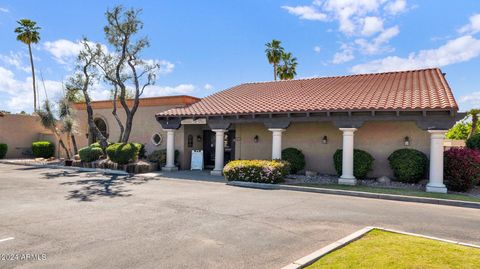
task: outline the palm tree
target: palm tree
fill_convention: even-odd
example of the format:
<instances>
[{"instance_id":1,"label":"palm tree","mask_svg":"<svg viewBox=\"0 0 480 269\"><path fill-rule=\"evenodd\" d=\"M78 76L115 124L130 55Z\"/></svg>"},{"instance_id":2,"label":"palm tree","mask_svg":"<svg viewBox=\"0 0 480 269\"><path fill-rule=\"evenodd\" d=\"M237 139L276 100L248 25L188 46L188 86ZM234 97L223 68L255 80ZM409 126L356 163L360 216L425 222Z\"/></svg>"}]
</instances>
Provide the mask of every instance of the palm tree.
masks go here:
<instances>
[{"instance_id":1,"label":"palm tree","mask_svg":"<svg viewBox=\"0 0 480 269\"><path fill-rule=\"evenodd\" d=\"M266 47L265 52L268 60L270 64L273 64L274 68L274 80L278 79L277 78L277 67L281 59L281 57L284 51L283 47L280 46L281 43L282 42L274 39L269 43L265 44Z\"/></svg>"},{"instance_id":2,"label":"palm tree","mask_svg":"<svg viewBox=\"0 0 480 269\"><path fill-rule=\"evenodd\" d=\"M28 19L22 19L16 22L21 25L14 30L18 34L16 39L21 42L28 45L30 59L32 75L33 86L34 100L34 113L37 109L37 100L35 74L33 60L31 45L32 43L37 44L40 40L40 35L38 31L42 28L36 26L36 22Z\"/></svg>"},{"instance_id":3,"label":"palm tree","mask_svg":"<svg viewBox=\"0 0 480 269\"><path fill-rule=\"evenodd\" d=\"M472 127L467 139L471 137L475 134L477 127L478 121L478 117L480 113L480 109L472 109L467 112L467 115L470 115L472 118Z\"/></svg>"},{"instance_id":4,"label":"palm tree","mask_svg":"<svg viewBox=\"0 0 480 269\"><path fill-rule=\"evenodd\" d=\"M284 53L281 55L282 65L278 67L278 72L277 70L278 75L281 80L287 80L292 79L295 77L296 73L297 60L294 56L293 58L291 53Z\"/></svg>"},{"instance_id":5,"label":"palm tree","mask_svg":"<svg viewBox=\"0 0 480 269\"><path fill-rule=\"evenodd\" d=\"M57 127L57 121L56 117L55 117L50 104L48 100L45 100L43 107L43 109L40 109L36 111L37 115L39 116L41 125L45 128L51 131L55 136L59 142L59 143L64 150L66 154L67 159L70 159L71 155L65 144L62 139L58 128Z\"/></svg>"}]
</instances>

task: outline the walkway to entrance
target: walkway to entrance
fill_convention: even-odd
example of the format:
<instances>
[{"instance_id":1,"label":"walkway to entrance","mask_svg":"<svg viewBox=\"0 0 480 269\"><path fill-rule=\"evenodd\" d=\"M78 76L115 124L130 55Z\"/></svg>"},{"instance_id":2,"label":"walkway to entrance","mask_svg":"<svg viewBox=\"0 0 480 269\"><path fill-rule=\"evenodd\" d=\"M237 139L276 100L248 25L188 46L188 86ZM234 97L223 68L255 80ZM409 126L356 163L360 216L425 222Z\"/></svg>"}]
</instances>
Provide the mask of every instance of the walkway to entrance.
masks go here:
<instances>
[{"instance_id":1,"label":"walkway to entrance","mask_svg":"<svg viewBox=\"0 0 480 269\"><path fill-rule=\"evenodd\" d=\"M180 170L176 172L170 172L160 171L142 174L136 176L143 177L155 177L173 179L189 180L198 181L207 181L212 182L225 183L226 181L223 176L215 176L210 174L210 170Z\"/></svg>"}]
</instances>

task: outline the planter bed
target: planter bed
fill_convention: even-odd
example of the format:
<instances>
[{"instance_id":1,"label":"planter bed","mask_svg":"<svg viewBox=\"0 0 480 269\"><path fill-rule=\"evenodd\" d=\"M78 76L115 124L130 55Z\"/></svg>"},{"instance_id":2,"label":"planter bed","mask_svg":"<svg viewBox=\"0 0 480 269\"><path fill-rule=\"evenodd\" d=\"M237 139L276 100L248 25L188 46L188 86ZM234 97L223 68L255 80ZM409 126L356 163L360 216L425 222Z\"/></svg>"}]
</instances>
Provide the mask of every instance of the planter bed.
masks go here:
<instances>
[{"instance_id":1,"label":"planter bed","mask_svg":"<svg viewBox=\"0 0 480 269\"><path fill-rule=\"evenodd\" d=\"M126 171L124 172L136 174L152 172L158 169L158 163L152 163L140 160L140 161L123 165L120 165L111 161L107 159L99 160L92 162L83 162L79 160L73 160L73 167L93 168L108 169Z\"/></svg>"}]
</instances>

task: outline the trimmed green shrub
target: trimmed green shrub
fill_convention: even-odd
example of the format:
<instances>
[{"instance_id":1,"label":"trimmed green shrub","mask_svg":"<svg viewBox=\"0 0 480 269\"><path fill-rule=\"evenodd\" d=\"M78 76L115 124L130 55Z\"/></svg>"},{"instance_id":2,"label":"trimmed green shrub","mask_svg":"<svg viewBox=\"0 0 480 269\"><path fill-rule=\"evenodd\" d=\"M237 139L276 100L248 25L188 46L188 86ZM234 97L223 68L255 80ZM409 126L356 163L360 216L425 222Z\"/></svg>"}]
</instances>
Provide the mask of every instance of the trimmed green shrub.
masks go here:
<instances>
[{"instance_id":1,"label":"trimmed green shrub","mask_svg":"<svg viewBox=\"0 0 480 269\"><path fill-rule=\"evenodd\" d=\"M448 189L454 191L465 192L469 190L474 186L479 183L480 177L480 151L466 148L452 148L445 152L444 175L445 183Z\"/></svg>"},{"instance_id":2,"label":"trimmed green shrub","mask_svg":"<svg viewBox=\"0 0 480 269\"><path fill-rule=\"evenodd\" d=\"M37 158L49 158L54 156L55 152L55 146L52 142L46 141L40 141L36 142L32 142L32 149L33 155Z\"/></svg>"},{"instance_id":3,"label":"trimmed green shrub","mask_svg":"<svg viewBox=\"0 0 480 269\"><path fill-rule=\"evenodd\" d=\"M304 154L299 150L295 148L287 148L282 151L281 156L282 156L282 160L287 161L290 165L290 172L291 174L295 174L299 171L300 171L304 169L306 163Z\"/></svg>"},{"instance_id":4,"label":"trimmed green shrub","mask_svg":"<svg viewBox=\"0 0 480 269\"><path fill-rule=\"evenodd\" d=\"M366 177L368 173L372 170L373 164L375 159L367 152L359 149L354 149L354 176L357 178L362 179ZM334 154L333 158L336 171L339 176L343 175L342 174L342 158L343 150L339 148Z\"/></svg>"},{"instance_id":5,"label":"trimmed green shrub","mask_svg":"<svg viewBox=\"0 0 480 269\"><path fill-rule=\"evenodd\" d=\"M393 152L388 158L390 166L394 173L395 179L398 181L409 183L416 183L424 178L426 169L428 164L428 159L426 155L422 152L414 149L400 149Z\"/></svg>"},{"instance_id":6,"label":"trimmed green shrub","mask_svg":"<svg viewBox=\"0 0 480 269\"><path fill-rule=\"evenodd\" d=\"M474 135L473 136L466 140L466 146L471 149L475 149L480 150L480 133L478 133Z\"/></svg>"},{"instance_id":7,"label":"trimmed green shrub","mask_svg":"<svg viewBox=\"0 0 480 269\"><path fill-rule=\"evenodd\" d=\"M106 152L108 156L111 161L120 164L128 164L128 163L137 161L139 152L141 147L141 144L137 143L114 143L107 147Z\"/></svg>"},{"instance_id":8,"label":"trimmed green shrub","mask_svg":"<svg viewBox=\"0 0 480 269\"><path fill-rule=\"evenodd\" d=\"M151 153L147 156L147 160L150 162L157 163L161 166L167 165L166 164L166 150L164 149L160 149L162 150L156 150ZM175 153L174 161L176 165L178 162L178 158L180 154L181 153L177 150L176 149L174 155Z\"/></svg>"},{"instance_id":9,"label":"trimmed green shrub","mask_svg":"<svg viewBox=\"0 0 480 269\"><path fill-rule=\"evenodd\" d=\"M7 144L0 143L0 159L3 159L5 156L8 150L8 148Z\"/></svg>"},{"instance_id":10,"label":"trimmed green shrub","mask_svg":"<svg viewBox=\"0 0 480 269\"><path fill-rule=\"evenodd\" d=\"M234 180L239 181L244 181L262 183L280 183L287 174L290 168L288 162L284 161L274 160L270 161L264 160L235 160L226 164L223 170L224 175L227 180L230 181Z\"/></svg>"},{"instance_id":11,"label":"trimmed green shrub","mask_svg":"<svg viewBox=\"0 0 480 269\"><path fill-rule=\"evenodd\" d=\"M145 159L146 157L146 151L145 146L144 144L140 144L140 148L139 153L138 155L139 159Z\"/></svg>"},{"instance_id":12,"label":"trimmed green shrub","mask_svg":"<svg viewBox=\"0 0 480 269\"><path fill-rule=\"evenodd\" d=\"M103 152L101 148L99 147L85 147L79 150L79 154L81 161L86 162L92 162L98 160L103 154Z\"/></svg>"}]
</instances>

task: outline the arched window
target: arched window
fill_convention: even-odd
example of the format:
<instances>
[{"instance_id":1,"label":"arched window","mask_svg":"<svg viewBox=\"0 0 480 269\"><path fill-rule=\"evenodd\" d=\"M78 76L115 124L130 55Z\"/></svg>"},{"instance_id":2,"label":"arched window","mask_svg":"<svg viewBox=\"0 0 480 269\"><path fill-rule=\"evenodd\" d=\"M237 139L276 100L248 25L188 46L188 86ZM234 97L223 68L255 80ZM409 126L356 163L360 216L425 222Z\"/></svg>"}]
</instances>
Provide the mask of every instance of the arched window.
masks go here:
<instances>
[{"instance_id":1,"label":"arched window","mask_svg":"<svg viewBox=\"0 0 480 269\"><path fill-rule=\"evenodd\" d=\"M94 121L94 122L96 126L102 134L104 137L108 139L107 125L105 121L103 119L99 118L95 118ZM92 139L96 142L98 140L94 133L94 139Z\"/></svg>"}]
</instances>

